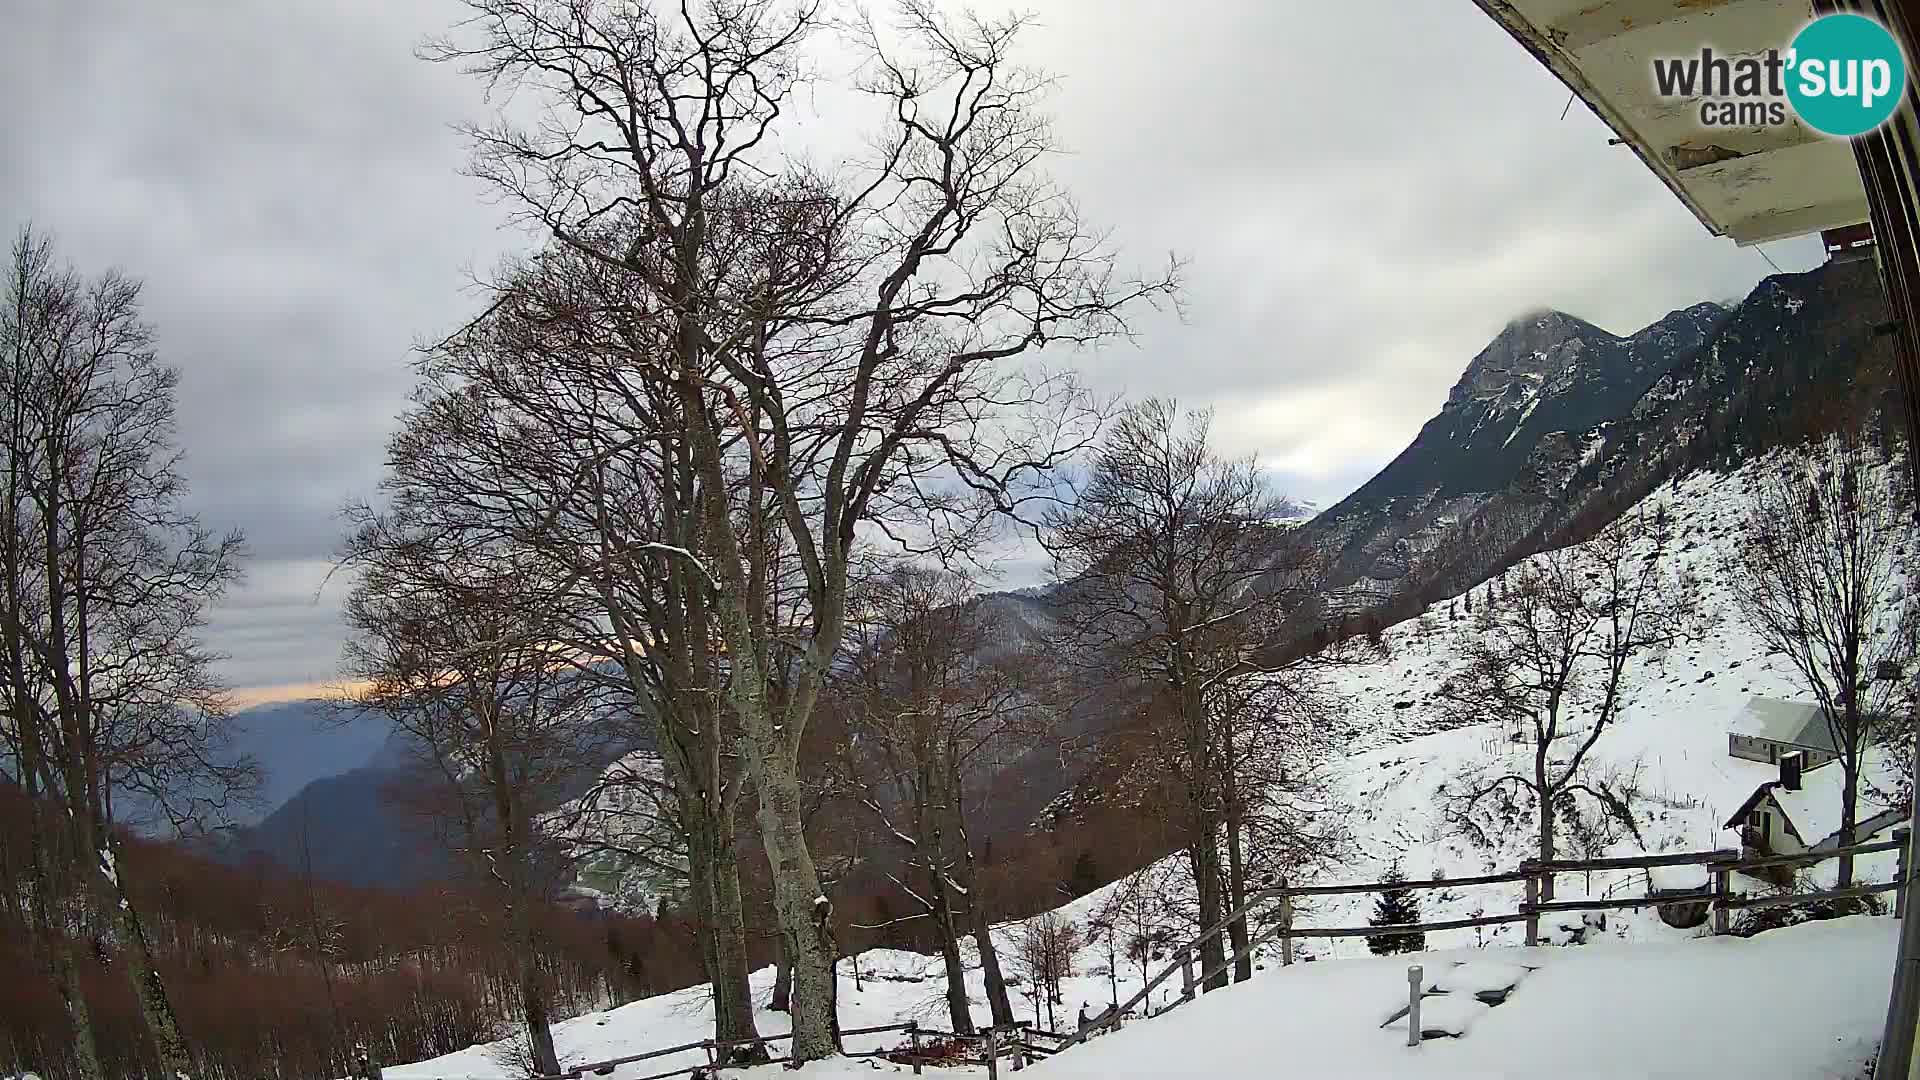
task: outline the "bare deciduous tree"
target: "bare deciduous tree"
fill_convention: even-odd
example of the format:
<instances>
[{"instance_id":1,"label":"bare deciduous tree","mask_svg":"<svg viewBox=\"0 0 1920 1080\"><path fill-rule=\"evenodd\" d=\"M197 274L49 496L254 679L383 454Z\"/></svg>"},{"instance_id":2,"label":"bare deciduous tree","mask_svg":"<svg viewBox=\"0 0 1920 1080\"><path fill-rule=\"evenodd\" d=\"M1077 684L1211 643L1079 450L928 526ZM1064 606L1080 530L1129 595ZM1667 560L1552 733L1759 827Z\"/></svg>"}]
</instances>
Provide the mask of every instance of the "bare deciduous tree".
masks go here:
<instances>
[{"instance_id":1,"label":"bare deciduous tree","mask_svg":"<svg viewBox=\"0 0 1920 1080\"><path fill-rule=\"evenodd\" d=\"M488 312L421 358L422 396L392 452L390 485L433 494L452 528L526 549L566 582L567 624L554 630L585 676L626 695L632 705L622 720L637 742L657 740L665 782L675 801L667 820L678 831L691 913L714 995L716 1039L763 1058L750 1002L741 887L736 855L737 819L745 788L745 766L721 693L727 669L706 553L702 484L687 452L679 401L649 370L672 347L649 307L645 281L633 272L559 244L509 269ZM734 477L722 475L729 503L742 497ZM777 618L792 605L773 603Z\"/></svg>"},{"instance_id":2,"label":"bare deciduous tree","mask_svg":"<svg viewBox=\"0 0 1920 1080\"><path fill-rule=\"evenodd\" d=\"M1896 470L1860 430L1848 428L1804 446L1785 450L1761 466L1749 494L1736 548L1728 554L1727 571L1740 615L1773 652L1784 653L1800 683L1823 710L1843 772L1840 844L1853 844L1862 757L1904 687L1920 630L1920 610L1909 597L1900 561L1914 537L1910 501L1896 491ZM1853 859L1841 858L1839 885L1851 885ZM1881 678L1883 665L1893 677Z\"/></svg>"},{"instance_id":3,"label":"bare deciduous tree","mask_svg":"<svg viewBox=\"0 0 1920 1080\"><path fill-rule=\"evenodd\" d=\"M950 1020L957 1032L973 1032L960 953L960 939L971 931L977 944L996 1024L1011 1022L1011 1008L981 899L973 893L977 879L967 821L968 791L992 780L988 765L1029 744L1051 715L1033 692L1023 651L992 639L966 578L938 568L908 563L890 565L864 579L853 599L851 656L834 687L849 716L848 786L864 792L860 800L901 848L917 879L896 882L937 929L947 976Z\"/></svg>"},{"instance_id":4,"label":"bare deciduous tree","mask_svg":"<svg viewBox=\"0 0 1920 1080\"><path fill-rule=\"evenodd\" d=\"M1156 734L1152 764L1177 778L1201 925L1211 929L1227 915L1229 877L1246 895L1241 829L1256 793L1233 791L1239 760L1255 750L1248 733L1266 717L1250 678L1260 674L1252 658L1285 598L1261 592L1255 584L1305 559L1282 523L1290 504L1269 492L1254 461L1221 459L1209 444L1210 413L1182 413L1173 402L1155 399L1129 407L1100 445L1075 504L1050 514L1046 536L1065 603L1062 630L1065 645L1094 666L1087 674L1103 683L1130 685L1149 698L1148 719ZM1225 946L1217 934L1201 944L1209 989L1226 985ZM1228 816L1234 817L1231 876L1221 864ZM1238 919L1230 934L1237 947L1246 940L1246 926Z\"/></svg>"},{"instance_id":5,"label":"bare deciduous tree","mask_svg":"<svg viewBox=\"0 0 1920 1080\"><path fill-rule=\"evenodd\" d=\"M793 1055L802 1062L834 1053L832 914L804 834L798 750L846 627L848 571L864 526L900 530L907 521L940 535L975 531L988 513L1011 509L1086 432L1088 398L1070 379L1014 370L1007 362L1049 344L1086 344L1125 334L1124 309L1170 293L1171 276L1125 281L1113 273L1113 250L1039 168L1054 142L1037 105L1049 82L1010 59L1020 21L951 20L917 0L900 5L898 37L865 27L855 37L868 58L860 84L884 126L871 155L831 178L790 165L781 151L817 9L765 0L672 9L595 0L468 0L475 18L429 56L464 63L490 82L542 97L542 121L474 130L475 168L563 244L636 276L645 292L629 306L651 323L658 352L633 372L672 392L684 429L715 625L726 649L727 703L757 803L756 822L773 871L774 911L794 970ZM776 619L771 585L788 567L805 585L795 620ZM613 244L596 229L617 222Z\"/></svg>"},{"instance_id":6,"label":"bare deciduous tree","mask_svg":"<svg viewBox=\"0 0 1920 1080\"><path fill-rule=\"evenodd\" d=\"M1534 803L1539 859L1553 860L1556 850L1556 825L1564 801L1583 795L1597 801L1601 812L1635 829L1631 808L1614 785L1584 767L1595 744L1618 720L1631 688L1629 666L1660 655L1691 632L1695 619L1693 580L1672 559L1670 522L1663 509L1621 517L1585 543L1536 555L1513 570L1499 604L1482 604L1466 661L1440 688L1441 705L1460 723L1495 723L1524 733L1531 760L1524 772L1496 762L1490 775L1471 777L1452 805L1457 820L1496 793L1524 792ZM1543 899L1552 899L1552 879L1548 876Z\"/></svg>"},{"instance_id":7,"label":"bare deciduous tree","mask_svg":"<svg viewBox=\"0 0 1920 1080\"><path fill-rule=\"evenodd\" d=\"M359 575L346 604L349 670L365 684L351 698L356 708L386 717L404 734L419 760L417 801L435 817L450 845L494 897L503 931L516 953L521 1011L533 1074L551 1076L560 1072L551 1032L552 1006L541 972L537 911L570 872L572 852L564 826L541 814L542 799L588 776L609 754L596 685L562 654L566 589L524 550L471 544L434 514L436 500L414 500L403 490L385 514L361 513L344 559Z\"/></svg>"},{"instance_id":8,"label":"bare deciduous tree","mask_svg":"<svg viewBox=\"0 0 1920 1080\"><path fill-rule=\"evenodd\" d=\"M1041 1023L1041 1009L1045 1009L1045 1020L1048 1030L1058 1030L1056 1007L1063 1004L1062 982L1074 974L1074 961L1082 943L1081 930L1076 924L1054 912L1046 912L1020 923L1015 943L1014 956L1020 970L1032 989L1036 1024Z\"/></svg>"},{"instance_id":9,"label":"bare deciduous tree","mask_svg":"<svg viewBox=\"0 0 1920 1080\"><path fill-rule=\"evenodd\" d=\"M117 858L116 827L132 813L157 815L190 830L249 794L258 774L249 761L228 759L227 704L199 635L206 610L236 577L242 543L237 533L217 537L181 508L186 491L174 429L178 372L158 360L150 327L141 319L140 283L113 271L88 280L56 263L50 241L27 230L14 244L0 314L5 501L0 506L0 567L5 593L0 617L5 713L0 722L12 771L34 802L50 798L61 812L53 823L36 821L30 884L39 936L61 994L88 1080L100 1073L90 1020L74 977L87 926L68 923L58 911L74 909L112 929L162 1067L172 1075L192 1075L191 1058Z\"/></svg>"}]
</instances>

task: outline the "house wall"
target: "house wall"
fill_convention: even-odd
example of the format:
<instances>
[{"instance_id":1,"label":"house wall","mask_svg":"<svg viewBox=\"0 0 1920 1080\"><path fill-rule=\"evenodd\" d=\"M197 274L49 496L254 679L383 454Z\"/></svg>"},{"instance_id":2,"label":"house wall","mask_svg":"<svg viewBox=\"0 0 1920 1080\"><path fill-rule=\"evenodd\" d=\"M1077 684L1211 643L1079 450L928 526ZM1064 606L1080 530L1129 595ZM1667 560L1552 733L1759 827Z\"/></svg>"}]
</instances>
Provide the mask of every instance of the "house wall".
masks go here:
<instances>
[{"instance_id":1,"label":"house wall","mask_svg":"<svg viewBox=\"0 0 1920 1080\"><path fill-rule=\"evenodd\" d=\"M1807 848L1788 828L1786 816L1770 797L1762 800L1749 814L1743 825L1743 847L1748 833L1757 841L1760 837L1765 836L1763 851L1770 854L1792 855L1804 852Z\"/></svg>"},{"instance_id":2,"label":"house wall","mask_svg":"<svg viewBox=\"0 0 1920 1080\"><path fill-rule=\"evenodd\" d=\"M1735 733L1730 735L1729 754L1736 758L1765 762L1769 761L1765 745L1761 745L1761 740L1750 736Z\"/></svg>"},{"instance_id":3,"label":"house wall","mask_svg":"<svg viewBox=\"0 0 1920 1080\"><path fill-rule=\"evenodd\" d=\"M1830 752L1815 749L1799 748L1805 756L1804 763L1804 768L1809 769L1833 762L1838 760L1838 755Z\"/></svg>"},{"instance_id":4,"label":"house wall","mask_svg":"<svg viewBox=\"0 0 1920 1080\"><path fill-rule=\"evenodd\" d=\"M1837 755L1826 751L1796 746L1786 743L1754 736L1731 733L1729 737L1729 752L1732 757L1769 764L1776 764L1781 754L1797 750L1803 754L1803 769L1811 769L1837 760Z\"/></svg>"}]
</instances>

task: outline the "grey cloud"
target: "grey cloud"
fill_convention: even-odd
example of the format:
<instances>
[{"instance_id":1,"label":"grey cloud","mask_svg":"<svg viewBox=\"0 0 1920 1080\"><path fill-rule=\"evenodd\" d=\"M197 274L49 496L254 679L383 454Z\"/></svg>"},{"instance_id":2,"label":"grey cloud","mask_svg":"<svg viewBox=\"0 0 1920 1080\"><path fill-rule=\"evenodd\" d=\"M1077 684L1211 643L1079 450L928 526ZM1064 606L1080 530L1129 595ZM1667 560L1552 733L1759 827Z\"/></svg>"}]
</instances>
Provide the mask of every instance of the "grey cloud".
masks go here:
<instances>
[{"instance_id":1,"label":"grey cloud","mask_svg":"<svg viewBox=\"0 0 1920 1080\"><path fill-rule=\"evenodd\" d=\"M1234 452L1257 452L1286 489L1327 506L1399 451L1437 407L1469 358L1514 314L1550 304L1623 333L1698 299L1738 297L1769 269L1759 255L1713 238L1580 106L1559 120L1565 90L1469 3L1044 0L1027 56L1060 76L1057 129L1071 151L1054 166L1133 259L1151 263L1171 249L1191 258L1188 318L1144 317L1140 343L1079 358L1099 387L1217 406L1220 438ZM313 596L340 529L334 510L378 480L383 441L408 388L408 348L471 310L467 272L526 242L459 170L465 152L449 123L485 113L478 88L451 71L412 59L415 42L460 17L458 3L302 0L270 4L51 0L10 12L0 69L0 226L30 219L53 230L83 267L119 264L149 281L149 308L169 357L185 369L181 427L199 507L211 524L243 526L257 552L248 583L215 619L213 639L241 685L329 679L338 657L338 587ZM1818 247L1802 241L1768 249L1789 270L1814 263Z\"/></svg>"}]
</instances>

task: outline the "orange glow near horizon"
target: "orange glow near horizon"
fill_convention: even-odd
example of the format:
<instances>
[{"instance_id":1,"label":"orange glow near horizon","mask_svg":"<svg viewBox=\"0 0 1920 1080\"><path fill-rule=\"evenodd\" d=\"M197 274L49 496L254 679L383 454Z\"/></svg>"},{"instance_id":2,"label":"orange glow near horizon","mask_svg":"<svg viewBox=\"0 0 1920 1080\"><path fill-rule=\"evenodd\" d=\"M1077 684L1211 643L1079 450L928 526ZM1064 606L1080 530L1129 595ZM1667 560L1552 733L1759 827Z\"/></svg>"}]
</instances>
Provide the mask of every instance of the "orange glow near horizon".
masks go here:
<instances>
[{"instance_id":1,"label":"orange glow near horizon","mask_svg":"<svg viewBox=\"0 0 1920 1080\"><path fill-rule=\"evenodd\" d=\"M235 689L228 696L235 708L249 708L260 705L312 699L336 699L363 688L366 684L359 681L330 681L286 684Z\"/></svg>"}]
</instances>

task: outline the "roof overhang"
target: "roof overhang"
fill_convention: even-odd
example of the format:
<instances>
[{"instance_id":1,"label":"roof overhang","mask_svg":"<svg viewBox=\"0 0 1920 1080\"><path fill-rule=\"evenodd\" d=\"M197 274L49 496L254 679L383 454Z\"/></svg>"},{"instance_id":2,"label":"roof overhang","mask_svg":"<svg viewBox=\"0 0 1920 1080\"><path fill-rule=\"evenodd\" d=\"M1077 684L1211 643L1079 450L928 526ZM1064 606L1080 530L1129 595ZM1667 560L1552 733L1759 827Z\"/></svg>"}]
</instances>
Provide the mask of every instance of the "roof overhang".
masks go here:
<instances>
[{"instance_id":1,"label":"roof overhang","mask_svg":"<svg viewBox=\"0 0 1920 1080\"><path fill-rule=\"evenodd\" d=\"M1802 125L1789 109L1786 124L1772 127L1706 127L1700 121L1701 98L1662 98L1654 91L1653 58L1698 56L1704 45L1725 56L1751 55L1786 46L1813 15L1811 0L1474 0L1570 88L1643 160L1713 234L1753 244L1867 221L1870 212L1852 149L1846 140L1827 137Z\"/></svg>"}]
</instances>

